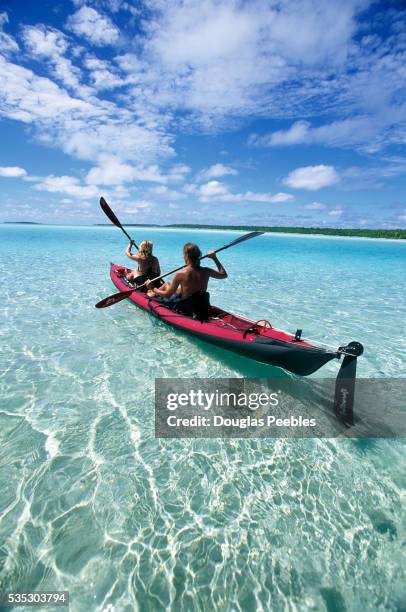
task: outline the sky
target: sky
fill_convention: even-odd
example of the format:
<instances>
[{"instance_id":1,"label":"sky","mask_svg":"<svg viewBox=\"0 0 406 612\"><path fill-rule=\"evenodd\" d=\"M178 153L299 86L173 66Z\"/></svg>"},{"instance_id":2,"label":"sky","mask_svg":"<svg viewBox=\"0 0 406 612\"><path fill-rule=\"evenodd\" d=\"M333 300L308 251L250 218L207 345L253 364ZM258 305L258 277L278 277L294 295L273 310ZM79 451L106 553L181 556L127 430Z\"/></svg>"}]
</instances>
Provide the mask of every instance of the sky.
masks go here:
<instances>
[{"instance_id":1,"label":"sky","mask_svg":"<svg viewBox=\"0 0 406 612\"><path fill-rule=\"evenodd\" d=\"M400 0L246 0L63 0L0 0L0 221L30 221L66 224L107 223L97 203L103 194L123 223L182 223L385 228L406 228L406 92L406 4Z\"/></svg>"}]
</instances>

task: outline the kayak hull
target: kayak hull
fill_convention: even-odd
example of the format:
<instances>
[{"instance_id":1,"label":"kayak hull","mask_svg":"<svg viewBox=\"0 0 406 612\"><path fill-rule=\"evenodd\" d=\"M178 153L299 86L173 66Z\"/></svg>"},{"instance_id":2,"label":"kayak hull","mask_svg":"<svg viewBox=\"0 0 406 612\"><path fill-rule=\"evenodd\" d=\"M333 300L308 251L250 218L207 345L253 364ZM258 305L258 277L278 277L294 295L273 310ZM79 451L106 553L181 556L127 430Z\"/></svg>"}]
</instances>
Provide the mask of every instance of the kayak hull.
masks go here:
<instances>
[{"instance_id":1,"label":"kayak hull","mask_svg":"<svg viewBox=\"0 0 406 612\"><path fill-rule=\"evenodd\" d=\"M333 359L340 358L340 353L315 346L307 342L295 339L295 336L282 331L260 325L256 327L259 333L252 331L253 322L239 315L234 315L214 306L211 307L211 315L208 322L201 322L190 317L174 312L165 305L154 299L148 298L145 293L134 291L128 299L138 307L148 312L168 325L214 345L263 363L279 367L298 375L305 376L311 374ZM124 275L128 269L112 263L110 272L111 280L120 292L127 290L130 286Z\"/></svg>"}]
</instances>

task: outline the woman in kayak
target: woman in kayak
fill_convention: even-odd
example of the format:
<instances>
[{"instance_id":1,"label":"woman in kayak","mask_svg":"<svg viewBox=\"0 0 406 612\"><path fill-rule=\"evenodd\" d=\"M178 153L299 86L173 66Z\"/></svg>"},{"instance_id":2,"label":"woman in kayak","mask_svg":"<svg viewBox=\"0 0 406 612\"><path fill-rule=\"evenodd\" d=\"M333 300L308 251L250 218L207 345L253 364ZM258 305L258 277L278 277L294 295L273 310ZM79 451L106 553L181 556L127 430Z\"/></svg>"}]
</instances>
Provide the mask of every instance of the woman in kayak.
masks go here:
<instances>
[{"instance_id":1,"label":"woman in kayak","mask_svg":"<svg viewBox=\"0 0 406 612\"><path fill-rule=\"evenodd\" d=\"M159 288L153 288L152 283L147 283L149 297L158 297L165 298L168 302L173 304L176 311L190 315L197 314L199 318L207 319L209 307L209 295L207 292L208 283L210 278L220 279L224 279L228 276L225 269L218 259L214 251L210 251L207 255L217 265L217 270L210 268L200 266L200 259L202 254L198 246L192 243L186 243L183 250L184 260L187 266L175 274L171 282L167 282Z\"/></svg>"},{"instance_id":2,"label":"woman in kayak","mask_svg":"<svg viewBox=\"0 0 406 612\"><path fill-rule=\"evenodd\" d=\"M148 240L143 240L140 245L137 254L135 255L131 253L132 243L129 244L124 254L131 259L137 262L138 266L126 275L127 280L136 284L137 285L143 284L146 280L160 276L161 272L158 259L152 254L153 248L153 243Z\"/></svg>"}]
</instances>

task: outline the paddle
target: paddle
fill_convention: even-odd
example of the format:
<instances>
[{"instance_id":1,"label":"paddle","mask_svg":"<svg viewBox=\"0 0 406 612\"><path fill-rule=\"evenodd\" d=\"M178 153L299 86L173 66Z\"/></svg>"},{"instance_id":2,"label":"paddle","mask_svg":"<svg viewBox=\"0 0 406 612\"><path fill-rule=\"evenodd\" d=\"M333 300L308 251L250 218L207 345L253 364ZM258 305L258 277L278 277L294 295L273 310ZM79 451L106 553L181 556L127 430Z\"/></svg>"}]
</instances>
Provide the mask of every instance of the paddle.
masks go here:
<instances>
[{"instance_id":1,"label":"paddle","mask_svg":"<svg viewBox=\"0 0 406 612\"><path fill-rule=\"evenodd\" d=\"M137 249L139 248L134 241L129 235L122 225L121 223L104 198L102 196L100 199L100 205L103 211L112 223L122 230L123 232L129 240L132 245Z\"/></svg>"},{"instance_id":2,"label":"paddle","mask_svg":"<svg viewBox=\"0 0 406 612\"><path fill-rule=\"evenodd\" d=\"M145 283L132 289L120 292L109 296L98 302L95 306L97 308L104 308L115 304L125 299L135 291L139 290L147 284ZM230 243L214 251L215 254L237 244L263 234L265 232L258 231L254 231L239 237ZM156 281L162 279L186 267L189 264L185 264L177 268L151 280ZM200 257L200 260L207 258L207 254Z\"/></svg>"}]
</instances>

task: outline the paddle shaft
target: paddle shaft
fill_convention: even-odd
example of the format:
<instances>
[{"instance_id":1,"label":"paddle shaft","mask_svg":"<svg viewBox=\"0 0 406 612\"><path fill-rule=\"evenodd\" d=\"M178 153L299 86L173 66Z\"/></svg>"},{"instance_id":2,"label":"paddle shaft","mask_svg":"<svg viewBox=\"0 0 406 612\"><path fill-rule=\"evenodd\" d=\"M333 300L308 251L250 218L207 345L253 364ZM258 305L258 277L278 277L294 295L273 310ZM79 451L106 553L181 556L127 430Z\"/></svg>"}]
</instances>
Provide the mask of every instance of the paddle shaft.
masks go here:
<instances>
[{"instance_id":1,"label":"paddle shaft","mask_svg":"<svg viewBox=\"0 0 406 612\"><path fill-rule=\"evenodd\" d=\"M230 243L213 251L214 255L238 243L255 236L261 235L264 232L253 232L241 237ZM160 276L155 278L151 279L151 282L157 281L162 279L183 269L190 264L185 263L185 264L169 272L167 272ZM138 290L142 287L146 286L146 282L133 289L134 291ZM200 261L210 256L206 254L199 258L199 262Z\"/></svg>"},{"instance_id":2,"label":"paddle shaft","mask_svg":"<svg viewBox=\"0 0 406 612\"><path fill-rule=\"evenodd\" d=\"M135 242L130 236L121 223L105 199L102 196L100 199L100 205L103 211L112 223L122 230L123 232L129 240L132 245L134 245L138 251L138 247Z\"/></svg>"},{"instance_id":3,"label":"paddle shaft","mask_svg":"<svg viewBox=\"0 0 406 612\"><path fill-rule=\"evenodd\" d=\"M129 240L131 244L135 246L138 250L138 246L135 243L135 242L129 235L125 229L121 226L121 228L123 232Z\"/></svg>"},{"instance_id":4,"label":"paddle shaft","mask_svg":"<svg viewBox=\"0 0 406 612\"><path fill-rule=\"evenodd\" d=\"M107 297L97 303L95 307L100 308L108 307L130 296L135 291L137 291L146 286L147 282L132 289L120 292ZM234 245L262 234L264 232L254 231L240 237L228 244L216 250L212 253L216 254ZM190 264L185 264L169 272L167 272L151 280L153 282L162 279L183 269ZM200 257L199 260L209 257L207 254Z\"/></svg>"}]
</instances>

